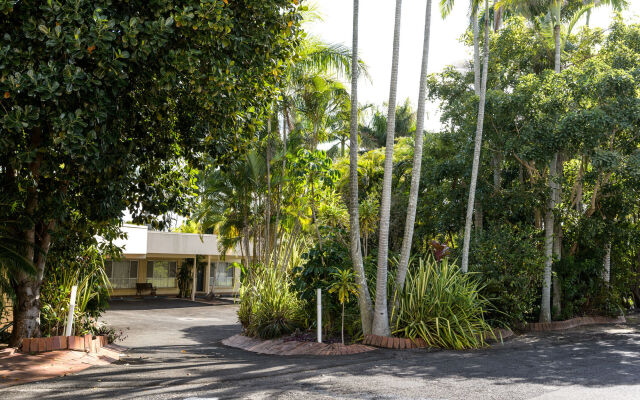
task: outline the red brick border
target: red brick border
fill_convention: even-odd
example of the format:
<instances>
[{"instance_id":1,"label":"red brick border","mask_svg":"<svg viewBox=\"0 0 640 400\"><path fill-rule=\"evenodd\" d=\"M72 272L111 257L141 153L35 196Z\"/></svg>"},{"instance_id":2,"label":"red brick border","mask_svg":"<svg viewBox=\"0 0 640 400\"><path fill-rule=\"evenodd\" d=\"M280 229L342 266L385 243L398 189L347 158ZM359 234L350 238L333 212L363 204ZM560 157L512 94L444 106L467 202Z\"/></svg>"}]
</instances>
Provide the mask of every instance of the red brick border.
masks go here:
<instances>
[{"instance_id":1,"label":"red brick border","mask_svg":"<svg viewBox=\"0 0 640 400\"><path fill-rule=\"evenodd\" d=\"M261 354L280 355L308 355L331 356L355 354L375 350L373 347L358 344L348 345L343 345L339 343L330 344L313 342L285 341L283 339L263 340L238 334L221 341L224 345Z\"/></svg>"},{"instance_id":2,"label":"red brick border","mask_svg":"<svg viewBox=\"0 0 640 400\"><path fill-rule=\"evenodd\" d=\"M394 349L403 349L424 348L426 347L426 343L423 339L419 338L413 339L405 338L389 337L374 335L365 335L363 342L363 344L378 347Z\"/></svg>"},{"instance_id":3,"label":"red brick border","mask_svg":"<svg viewBox=\"0 0 640 400\"><path fill-rule=\"evenodd\" d=\"M426 342L421 338L412 339L408 338L389 337L374 335L365 335L363 342L363 344L377 347L393 349L405 349L426 348L427 346ZM514 333L509 329L496 328L491 332L486 332L484 335L484 341L500 341L514 335Z\"/></svg>"},{"instance_id":4,"label":"red brick border","mask_svg":"<svg viewBox=\"0 0 640 400\"><path fill-rule=\"evenodd\" d=\"M533 331L538 332L545 331L562 330L574 328L579 326L595 324L611 324L624 323L627 321L623 315L616 318L600 316L592 316L590 317L579 317L563 321L554 321L546 323L529 323L519 326L518 328L524 331Z\"/></svg>"},{"instance_id":5,"label":"red brick border","mask_svg":"<svg viewBox=\"0 0 640 400\"><path fill-rule=\"evenodd\" d=\"M99 353L100 349L108 345L108 340L106 336L98 336L94 338L89 334L82 336L59 336L40 338L24 338L19 352L26 353L35 353L52 351L69 349L70 350L83 351L89 353Z\"/></svg>"}]
</instances>

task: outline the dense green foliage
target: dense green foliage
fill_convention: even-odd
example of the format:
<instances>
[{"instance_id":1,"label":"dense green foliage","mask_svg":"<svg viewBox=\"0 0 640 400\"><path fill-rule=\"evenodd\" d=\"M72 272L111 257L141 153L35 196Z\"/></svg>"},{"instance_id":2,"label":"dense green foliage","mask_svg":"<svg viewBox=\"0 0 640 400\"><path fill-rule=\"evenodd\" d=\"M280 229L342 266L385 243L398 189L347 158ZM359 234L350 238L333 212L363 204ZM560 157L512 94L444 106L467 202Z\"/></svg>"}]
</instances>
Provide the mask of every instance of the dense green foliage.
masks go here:
<instances>
[{"instance_id":1,"label":"dense green foliage","mask_svg":"<svg viewBox=\"0 0 640 400\"><path fill-rule=\"evenodd\" d=\"M171 0L141 1L81 0L73 2L2 2L0 46L0 189L11 206L0 209L1 216L18 222L11 235L27 242L23 255L37 267L34 278L21 273L15 278L17 303L14 314L14 344L26 336L39 335L38 293L45 270L45 256L50 247L70 237L65 230L83 225L69 226L68 221L84 222L90 236L118 225L124 210L129 210L135 221L159 222L155 217L171 210L186 212L188 196L194 189L194 170L205 156L218 162L233 160L236 150L247 145L262 121L261 116L275 95L276 82L293 58L299 38L300 7L297 0L247 0L230 2L219 0Z\"/></svg>"},{"instance_id":2,"label":"dense green foliage","mask_svg":"<svg viewBox=\"0 0 640 400\"><path fill-rule=\"evenodd\" d=\"M480 295L481 288L472 274L462 274L458 266L445 260L437 263L433 257L425 259L419 259L408 274L405 289L400 295L392 316L394 334L398 334L412 339L421 338L430 346L456 349L477 348L485 345L485 336L491 329L485 318L485 313L492 308L491 304Z\"/></svg>"},{"instance_id":3,"label":"dense green foliage","mask_svg":"<svg viewBox=\"0 0 640 400\"><path fill-rule=\"evenodd\" d=\"M512 326L518 322L535 320L538 316L540 303L540 291L544 261L544 255L542 249L542 239L540 232L531 227L525 225L521 226L506 224L502 226L491 226L477 233L471 245L469 269L481 285L480 291L484 297L490 300L494 307L487 310L486 319L495 325L503 325Z\"/></svg>"}]
</instances>

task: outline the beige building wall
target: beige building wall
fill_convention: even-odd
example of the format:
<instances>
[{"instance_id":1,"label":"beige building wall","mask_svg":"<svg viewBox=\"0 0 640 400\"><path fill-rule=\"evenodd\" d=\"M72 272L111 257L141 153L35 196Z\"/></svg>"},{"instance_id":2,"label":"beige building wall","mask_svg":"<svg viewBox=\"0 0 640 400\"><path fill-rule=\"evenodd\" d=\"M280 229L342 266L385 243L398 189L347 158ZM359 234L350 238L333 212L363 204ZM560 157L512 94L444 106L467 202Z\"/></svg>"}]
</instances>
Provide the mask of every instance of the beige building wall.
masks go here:
<instances>
[{"instance_id":1,"label":"beige building wall","mask_svg":"<svg viewBox=\"0 0 640 400\"><path fill-rule=\"evenodd\" d=\"M147 266L149 261L161 260L176 261L178 268L187 259L192 259L197 255L200 262L210 260L211 264L221 261L231 263L236 262L240 263L242 259L238 249L230 249L230 253L223 257L218 248L217 235L151 231L145 226L125 224L122 229L127 235L126 239L117 240L115 244L123 249L123 257L128 260L138 260L137 283L147 283ZM217 285L214 290L216 294L235 294L239 291L240 268L234 268L233 287L221 287ZM112 296L125 296L136 295L136 288L112 289ZM210 269L207 264L203 276L203 290L196 293L209 293ZM179 292L176 278L176 286L169 288L157 288L157 295L177 295Z\"/></svg>"},{"instance_id":2,"label":"beige building wall","mask_svg":"<svg viewBox=\"0 0 640 400\"><path fill-rule=\"evenodd\" d=\"M147 283L147 265L148 261L159 261L163 260L170 261L176 261L178 270L185 260L192 262L193 256L190 257L165 255L157 255L149 254L146 259L141 259L134 256L125 256L124 259L138 261L137 283ZM233 272L233 287L225 287L216 285L214 291L216 295L233 295L238 293L240 285L240 268L236 267ZM122 296L136 296L136 288L112 288L111 295L115 297ZM210 268L208 264L204 267L203 290L195 293L204 294L209 293L210 289ZM224 257L216 255L214 256L209 256L211 265L217 262L237 263L241 263L241 258L237 257ZM176 277L176 286L171 288L156 288L156 295L178 295L179 291ZM207 256L197 255L200 263L203 257L207 263ZM147 295L150 293L146 292L142 295Z\"/></svg>"}]
</instances>

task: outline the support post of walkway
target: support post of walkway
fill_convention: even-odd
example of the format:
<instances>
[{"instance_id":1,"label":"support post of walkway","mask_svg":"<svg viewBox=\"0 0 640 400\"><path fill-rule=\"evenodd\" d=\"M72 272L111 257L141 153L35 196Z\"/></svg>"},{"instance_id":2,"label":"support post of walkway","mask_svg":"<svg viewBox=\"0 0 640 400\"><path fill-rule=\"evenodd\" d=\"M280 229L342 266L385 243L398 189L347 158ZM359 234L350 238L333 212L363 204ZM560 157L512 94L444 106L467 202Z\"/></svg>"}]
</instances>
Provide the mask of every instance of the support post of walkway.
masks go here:
<instances>
[{"instance_id":1,"label":"support post of walkway","mask_svg":"<svg viewBox=\"0 0 640 400\"><path fill-rule=\"evenodd\" d=\"M319 287L317 290L316 288L317 296L317 342L322 343L322 309L321 294L321 290Z\"/></svg>"},{"instance_id":2,"label":"support post of walkway","mask_svg":"<svg viewBox=\"0 0 640 400\"><path fill-rule=\"evenodd\" d=\"M193 267L192 282L191 300L195 302L196 284L197 262L197 255L194 255Z\"/></svg>"}]
</instances>

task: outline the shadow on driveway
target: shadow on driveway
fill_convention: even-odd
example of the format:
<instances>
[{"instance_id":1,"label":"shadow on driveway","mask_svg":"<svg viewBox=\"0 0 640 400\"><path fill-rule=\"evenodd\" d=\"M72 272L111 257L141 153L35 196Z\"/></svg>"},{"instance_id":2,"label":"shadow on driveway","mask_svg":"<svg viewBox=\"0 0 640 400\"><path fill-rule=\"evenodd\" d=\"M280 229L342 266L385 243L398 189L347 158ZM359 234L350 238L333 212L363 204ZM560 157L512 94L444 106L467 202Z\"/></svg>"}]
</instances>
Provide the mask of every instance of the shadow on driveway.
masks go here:
<instances>
[{"instance_id":1,"label":"shadow on driveway","mask_svg":"<svg viewBox=\"0 0 640 400\"><path fill-rule=\"evenodd\" d=\"M116 365L92 368L75 375L17 387L7 398L35 398L65 399L76 396L84 399L216 397L220 399L233 398L327 398L363 399L412 398L527 399L560 391L569 397L584 400L584 394L572 390L584 389L594 393L614 393L614 389L623 391L620 398L640 398L640 332L637 321L627 325L587 327L570 331L521 336L502 345L474 351L378 350L367 353L340 357L260 355L222 346L221 340L239 332L235 305L215 306L176 300L162 300L149 303L150 308L140 311L118 303L109 313L115 322L140 321L140 327L132 327L130 334L149 339L133 347L128 357Z\"/></svg>"}]
</instances>

